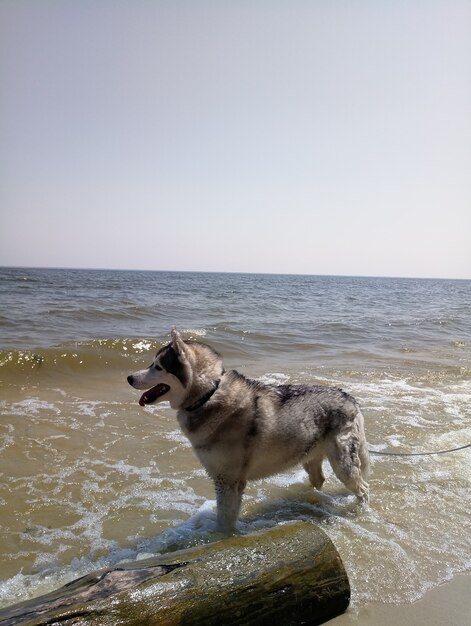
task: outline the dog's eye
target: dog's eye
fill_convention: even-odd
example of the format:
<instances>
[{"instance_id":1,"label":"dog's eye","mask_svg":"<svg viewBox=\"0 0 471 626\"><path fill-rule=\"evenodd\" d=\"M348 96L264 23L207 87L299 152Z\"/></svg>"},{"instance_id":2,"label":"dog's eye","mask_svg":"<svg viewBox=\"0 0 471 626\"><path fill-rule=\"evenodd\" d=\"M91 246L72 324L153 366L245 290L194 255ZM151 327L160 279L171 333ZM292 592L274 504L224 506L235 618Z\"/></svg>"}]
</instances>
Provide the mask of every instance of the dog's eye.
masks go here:
<instances>
[{"instance_id":1,"label":"dog's eye","mask_svg":"<svg viewBox=\"0 0 471 626\"><path fill-rule=\"evenodd\" d=\"M154 367L154 369L158 371L162 371L162 367L158 366L160 365L155 364Z\"/></svg>"}]
</instances>

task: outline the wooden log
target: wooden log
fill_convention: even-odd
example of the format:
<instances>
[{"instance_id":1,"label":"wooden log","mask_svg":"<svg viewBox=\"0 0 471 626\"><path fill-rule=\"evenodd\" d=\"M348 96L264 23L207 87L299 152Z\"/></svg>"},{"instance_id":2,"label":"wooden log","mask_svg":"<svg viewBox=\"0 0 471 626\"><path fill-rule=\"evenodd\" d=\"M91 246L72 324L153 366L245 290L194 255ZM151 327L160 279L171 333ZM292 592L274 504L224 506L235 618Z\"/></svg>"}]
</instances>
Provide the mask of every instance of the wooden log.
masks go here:
<instances>
[{"instance_id":1,"label":"wooden log","mask_svg":"<svg viewBox=\"0 0 471 626\"><path fill-rule=\"evenodd\" d=\"M308 624L320 624L345 611L349 604L350 592L349 582L338 552L326 534L314 524L296 522L244 536L235 536L213 543L123 565L118 568L97 571L72 582L58 590L0 611L0 626L38 626L42 625L83 626L214 626L228 625L260 626L277 624L281 626Z\"/></svg>"}]
</instances>

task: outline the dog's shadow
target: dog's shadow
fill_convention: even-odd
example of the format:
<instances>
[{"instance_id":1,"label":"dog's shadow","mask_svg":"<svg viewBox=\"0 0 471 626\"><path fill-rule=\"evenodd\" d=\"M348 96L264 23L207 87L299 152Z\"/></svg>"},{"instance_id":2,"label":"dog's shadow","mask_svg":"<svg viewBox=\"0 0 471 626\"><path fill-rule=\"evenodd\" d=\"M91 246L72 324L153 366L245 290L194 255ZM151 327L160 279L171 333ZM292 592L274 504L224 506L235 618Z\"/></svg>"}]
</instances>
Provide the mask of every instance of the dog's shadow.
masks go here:
<instances>
[{"instance_id":1,"label":"dog's shadow","mask_svg":"<svg viewBox=\"0 0 471 626\"><path fill-rule=\"evenodd\" d=\"M340 488L332 491L317 491L306 483L298 482L285 486L271 489L270 496L262 501L247 501L242 512L246 514L240 519L239 524L248 526L247 532L250 532L251 528L268 527L281 523L301 520L319 524L325 524L337 517L351 517L356 515L359 509L359 505L355 496Z\"/></svg>"}]
</instances>

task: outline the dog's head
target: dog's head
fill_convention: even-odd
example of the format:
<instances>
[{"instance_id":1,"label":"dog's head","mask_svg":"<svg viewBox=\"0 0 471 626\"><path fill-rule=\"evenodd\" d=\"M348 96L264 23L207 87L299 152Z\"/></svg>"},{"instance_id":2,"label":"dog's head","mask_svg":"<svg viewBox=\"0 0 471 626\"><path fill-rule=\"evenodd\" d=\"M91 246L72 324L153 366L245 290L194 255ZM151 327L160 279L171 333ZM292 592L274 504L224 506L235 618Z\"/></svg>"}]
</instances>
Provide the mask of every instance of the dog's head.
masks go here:
<instances>
[{"instance_id":1,"label":"dog's head","mask_svg":"<svg viewBox=\"0 0 471 626\"><path fill-rule=\"evenodd\" d=\"M127 379L130 385L139 390L145 390L139 401L140 406L166 401L170 403L171 407L177 409L190 404L193 399L207 392L222 375L223 369L221 356L209 346L192 340L183 340L177 330L173 328L171 334L171 342L158 351L153 362L149 367L129 375Z\"/></svg>"}]
</instances>

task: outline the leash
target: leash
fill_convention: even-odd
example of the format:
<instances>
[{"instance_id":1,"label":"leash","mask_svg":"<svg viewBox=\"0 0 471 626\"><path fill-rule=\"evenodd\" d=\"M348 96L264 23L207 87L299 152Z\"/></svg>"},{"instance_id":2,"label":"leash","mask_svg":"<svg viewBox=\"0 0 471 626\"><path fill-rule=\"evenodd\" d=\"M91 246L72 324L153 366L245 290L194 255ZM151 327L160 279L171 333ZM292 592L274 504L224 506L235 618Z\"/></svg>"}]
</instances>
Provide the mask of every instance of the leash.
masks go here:
<instances>
[{"instance_id":1,"label":"leash","mask_svg":"<svg viewBox=\"0 0 471 626\"><path fill-rule=\"evenodd\" d=\"M369 453L374 455L389 456L400 456L405 457L422 456L426 456L444 454L454 452L465 449L471 447L471 443L467 444L459 447L437 451L416 453L387 452L376 451L369 449Z\"/></svg>"}]
</instances>

